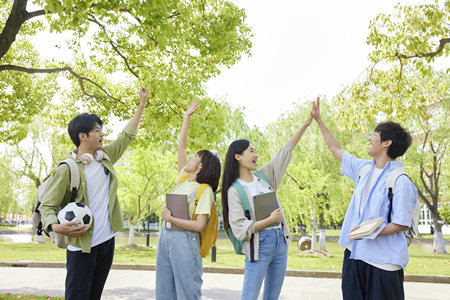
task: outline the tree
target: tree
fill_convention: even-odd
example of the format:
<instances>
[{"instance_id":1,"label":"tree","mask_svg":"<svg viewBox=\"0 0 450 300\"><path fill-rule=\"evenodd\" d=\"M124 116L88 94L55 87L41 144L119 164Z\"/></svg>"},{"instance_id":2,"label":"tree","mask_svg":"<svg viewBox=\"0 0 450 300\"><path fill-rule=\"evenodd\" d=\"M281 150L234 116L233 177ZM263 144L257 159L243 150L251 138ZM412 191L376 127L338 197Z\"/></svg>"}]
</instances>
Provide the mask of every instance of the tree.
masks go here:
<instances>
[{"instance_id":1,"label":"tree","mask_svg":"<svg viewBox=\"0 0 450 300\"><path fill-rule=\"evenodd\" d=\"M165 201L165 194L168 193L173 186L177 174L176 165L176 155L169 151L163 152L150 146L146 147L138 146L130 149L118 164L116 168L119 178L120 183L118 193L122 211L129 226L129 236L128 245L134 244L134 231L135 225L144 220L151 214L155 213L159 214Z\"/></svg>"},{"instance_id":2,"label":"tree","mask_svg":"<svg viewBox=\"0 0 450 300\"><path fill-rule=\"evenodd\" d=\"M405 156L405 166L419 190L419 198L431 211L435 225L434 252L446 253L445 246L441 230L442 222L437 208L441 197L440 191L441 187L440 177L445 170L440 168L448 155L448 140L449 80L448 71L436 71L432 64L437 58L447 57L450 53L448 45L450 42L448 26L450 19L450 1L444 1L442 5L437 1L428 5L405 6L397 5L393 14L377 16L370 24L370 33L366 42L374 48L368 57L373 63L365 77L343 91L336 99L336 104L339 108L339 116L344 120L348 128L360 130L370 122L389 119L400 122L414 134L414 145Z\"/></svg>"},{"instance_id":3,"label":"tree","mask_svg":"<svg viewBox=\"0 0 450 300\"><path fill-rule=\"evenodd\" d=\"M11 212L13 213L17 212L16 207L18 206L16 197L15 192L15 175L11 172L10 168L12 164L8 158L2 157L0 160L0 213L6 213Z\"/></svg>"},{"instance_id":4,"label":"tree","mask_svg":"<svg viewBox=\"0 0 450 300\"><path fill-rule=\"evenodd\" d=\"M249 54L251 32L245 23L246 13L230 2L218 0L170 1L126 1L36 0L32 8L26 0L1 1L0 24L2 29L0 36L0 88L3 95L0 110L0 140L16 142L27 136L20 124L29 123L32 116L43 113L52 115L56 121L66 124L78 109L87 110L95 113L105 120L115 115L124 120L131 118L137 98L135 94L139 85L150 86L149 104L142 122L147 138L153 141L167 140L174 127L181 119L184 108L195 96L205 96L204 82L220 73L219 67L229 67L237 62L243 54ZM47 60L43 59L31 43L32 37L42 37L42 33L49 33L61 54ZM67 90L62 89L56 80L62 78L68 80L72 86ZM57 104L50 105L54 96L64 100ZM204 125L214 126L213 119Z\"/></svg>"},{"instance_id":5,"label":"tree","mask_svg":"<svg viewBox=\"0 0 450 300\"><path fill-rule=\"evenodd\" d=\"M450 224L450 205L448 204L444 204L440 210L439 208L439 214L444 222L447 224Z\"/></svg>"}]
</instances>

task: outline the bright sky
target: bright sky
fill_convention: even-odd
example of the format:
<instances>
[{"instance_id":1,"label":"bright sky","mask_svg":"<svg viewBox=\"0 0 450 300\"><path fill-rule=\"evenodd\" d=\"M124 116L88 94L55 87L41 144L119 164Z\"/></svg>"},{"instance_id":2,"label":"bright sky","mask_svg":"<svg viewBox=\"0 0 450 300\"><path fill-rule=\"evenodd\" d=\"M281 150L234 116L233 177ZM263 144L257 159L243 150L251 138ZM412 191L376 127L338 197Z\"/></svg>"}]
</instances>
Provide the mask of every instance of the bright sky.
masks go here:
<instances>
[{"instance_id":1,"label":"bright sky","mask_svg":"<svg viewBox=\"0 0 450 300\"><path fill-rule=\"evenodd\" d=\"M432 0L316 0L312 1L292 0L230 0L246 11L248 24L252 29L254 36L251 57L242 57L241 61L228 70L224 68L221 75L210 80L206 85L210 97L224 99L236 108L240 106L245 108L247 124L262 127L275 120L283 113L291 109L294 102L312 101L319 95L332 98L346 86L354 82L370 64L367 58L371 48L366 44L369 22L380 13L392 13L397 3L405 4L429 2ZM45 35L36 37L35 46L40 50L43 57L55 55L48 43L42 43L42 39ZM57 55L65 55L59 51Z\"/></svg>"},{"instance_id":2,"label":"bright sky","mask_svg":"<svg viewBox=\"0 0 450 300\"><path fill-rule=\"evenodd\" d=\"M239 63L230 69L224 69L221 75L209 81L207 85L208 92L211 97L223 97L234 107L245 106L246 122L250 125L264 126L278 118L282 112L288 111L294 101L312 101L318 95L326 95L329 99L341 91L343 87L355 81L358 77L370 64L367 58L370 48L366 43L369 23L378 13L391 13L396 3L406 1L380 0L317 0L313 1L287 0L272 1L266 0L233 0L238 6L245 9L248 17L247 22L252 28L254 34L252 56L243 58Z\"/></svg>"}]
</instances>

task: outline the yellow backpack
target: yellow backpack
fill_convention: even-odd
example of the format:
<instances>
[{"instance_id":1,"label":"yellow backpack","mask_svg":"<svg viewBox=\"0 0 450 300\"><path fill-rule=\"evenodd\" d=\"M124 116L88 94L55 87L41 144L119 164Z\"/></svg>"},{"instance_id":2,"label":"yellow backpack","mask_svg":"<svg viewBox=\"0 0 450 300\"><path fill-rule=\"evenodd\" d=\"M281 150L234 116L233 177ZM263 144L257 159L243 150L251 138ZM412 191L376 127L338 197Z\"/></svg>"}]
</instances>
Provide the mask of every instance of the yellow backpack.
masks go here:
<instances>
[{"instance_id":1,"label":"yellow backpack","mask_svg":"<svg viewBox=\"0 0 450 300\"><path fill-rule=\"evenodd\" d=\"M216 243L217 239L218 231L218 224L219 222L218 217L215 200L214 199L211 206L210 215L205 228L202 232L199 233L200 241L200 253L202 258L206 257L209 254L212 247ZM199 188L197 189L195 197L195 206L197 207L198 202L206 188L211 186L207 184L201 184ZM177 181L177 185L184 181L186 181L189 177L189 175L185 175ZM195 210L194 208L194 212L191 217L191 221L196 219Z\"/></svg>"}]
</instances>

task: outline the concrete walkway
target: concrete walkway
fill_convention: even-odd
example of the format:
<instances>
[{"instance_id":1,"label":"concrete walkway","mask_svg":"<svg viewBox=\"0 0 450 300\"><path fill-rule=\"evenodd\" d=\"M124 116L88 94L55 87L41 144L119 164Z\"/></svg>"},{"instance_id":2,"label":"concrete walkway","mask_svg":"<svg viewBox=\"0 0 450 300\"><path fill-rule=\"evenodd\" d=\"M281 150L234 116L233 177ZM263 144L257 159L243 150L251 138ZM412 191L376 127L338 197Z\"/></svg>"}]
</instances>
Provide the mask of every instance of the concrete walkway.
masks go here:
<instances>
[{"instance_id":1,"label":"concrete walkway","mask_svg":"<svg viewBox=\"0 0 450 300\"><path fill-rule=\"evenodd\" d=\"M0 293L19 293L58 296L64 296L65 269L59 268L0 267ZM155 271L121 270L113 269L110 273L105 288L102 299L154 299L155 291ZM315 299L324 300L341 299L340 284L340 279L330 278L311 278L286 276L280 298L281 300L294 299L311 300ZM203 278L204 282L202 290L204 299L226 299L230 300L239 299L243 281L243 274L228 274L204 273ZM416 300L438 300L447 299L450 294L450 284L438 283L404 282L406 299Z\"/></svg>"}]
</instances>

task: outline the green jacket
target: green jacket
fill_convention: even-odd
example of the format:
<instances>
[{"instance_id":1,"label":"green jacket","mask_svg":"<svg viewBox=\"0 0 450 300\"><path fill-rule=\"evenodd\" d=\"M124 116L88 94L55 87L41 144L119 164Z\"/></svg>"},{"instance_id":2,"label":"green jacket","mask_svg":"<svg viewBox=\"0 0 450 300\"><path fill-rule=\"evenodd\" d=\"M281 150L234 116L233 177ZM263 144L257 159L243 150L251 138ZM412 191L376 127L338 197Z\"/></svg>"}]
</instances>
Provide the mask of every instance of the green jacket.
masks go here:
<instances>
[{"instance_id":1,"label":"green jacket","mask_svg":"<svg viewBox=\"0 0 450 300\"><path fill-rule=\"evenodd\" d=\"M123 228L123 219L117 195L118 182L118 178L113 166L120 158L136 136L136 132L130 124L127 124L116 140L110 144L103 147L102 150L108 155L101 162L104 167L109 170L110 174L109 195L109 218L113 232L117 232ZM57 223L57 212L59 206L63 207L70 201L70 173L68 165L62 164L56 170L45 194L40 207L41 217L44 229L47 233L51 231L51 224ZM83 236L75 237L66 237L67 243L76 247L81 248L83 253L90 253L92 237L95 224L95 219L92 225ZM80 171L80 184L75 201L84 203L89 207L89 202L84 171L84 166L79 159L75 159Z\"/></svg>"}]
</instances>

